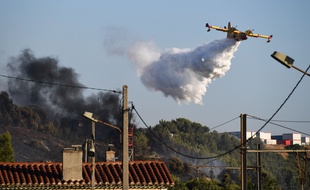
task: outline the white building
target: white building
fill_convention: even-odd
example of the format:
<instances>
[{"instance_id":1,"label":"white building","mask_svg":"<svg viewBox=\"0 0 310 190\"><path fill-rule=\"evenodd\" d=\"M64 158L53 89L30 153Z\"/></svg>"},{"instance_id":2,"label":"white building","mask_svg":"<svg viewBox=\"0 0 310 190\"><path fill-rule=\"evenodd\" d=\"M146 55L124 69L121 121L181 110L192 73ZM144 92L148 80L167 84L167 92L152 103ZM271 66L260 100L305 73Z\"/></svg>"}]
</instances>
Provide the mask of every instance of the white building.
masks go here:
<instances>
[{"instance_id":1,"label":"white building","mask_svg":"<svg viewBox=\"0 0 310 190\"><path fill-rule=\"evenodd\" d=\"M291 145L297 144L302 145L310 145L310 137L301 137L301 134L297 133L285 133L283 134L282 135L282 139L280 140L289 140ZM259 132L257 135L261 140L263 142L266 144L270 144L273 145L277 144L277 140L275 139L271 139L271 133L267 132ZM250 131L246 132L246 139L248 139L253 136L254 139L256 136L256 132L248 132ZM241 133L240 131L237 131L233 132L229 132L229 134L233 135L240 139L241 135Z\"/></svg>"},{"instance_id":2,"label":"white building","mask_svg":"<svg viewBox=\"0 0 310 190\"><path fill-rule=\"evenodd\" d=\"M260 132L259 131L258 136L265 144L270 144L274 145L278 143L277 142L275 139L271 139L271 133L267 132Z\"/></svg>"},{"instance_id":3,"label":"white building","mask_svg":"<svg viewBox=\"0 0 310 190\"><path fill-rule=\"evenodd\" d=\"M301 145L301 134L297 133L285 133L281 136L283 136L283 140L289 140L291 141L291 145L297 144Z\"/></svg>"},{"instance_id":4,"label":"white building","mask_svg":"<svg viewBox=\"0 0 310 190\"><path fill-rule=\"evenodd\" d=\"M236 131L232 132L228 132L228 134L233 135L240 139L241 139L241 132L239 131ZM256 137L255 133L257 132L246 132L246 138L247 140L253 136L254 139Z\"/></svg>"},{"instance_id":5,"label":"white building","mask_svg":"<svg viewBox=\"0 0 310 190\"><path fill-rule=\"evenodd\" d=\"M263 142L266 144L272 145L276 145L277 144L277 140L275 139L265 139Z\"/></svg>"},{"instance_id":6,"label":"white building","mask_svg":"<svg viewBox=\"0 0 310 190\"><path fill-rule=\"evenodd\" d=\"M301 140L301 134L297 133L285 133L281 136L283 136L283 140Z\"/></svg>"},{"instance_id":7,"label":"white building","mask_svg":"<svg viewBox=\"0 0 310 190\"><path fill-rule=\"evenodd\" d=\"M254 139L256 136L259 137L263 143L264 142L266 144L277 144L277 141L275 139L271 139L271 133L265 132L260 132L256 135L256 132L252 132L248 131L247 133L246 131L246 139L248 139L253 136ZM229 134L233 135L240 139L241 138L241 134L240 131L237 131L233 132L229 132Z\"/></svg>"},{"instance_id":8,"label":"white building","mask_svg":"<svg viewBox=\"0 0 310 190\"><path fill-rule=\"evenodd\" d=\"M301 137L301 143L304 145L310 145L310 137Z\"/></svg>"},{"instance_id":9,"label":"white building","mask_svg":"<svg viewBox=\"0 0 310 190\"><path fill-rule=\"evenodd\" d=\"M269 140L271 139L271 133L264 132L260 132L259 131L258 136L262 141Z\"/></svg>"}]
</instances>

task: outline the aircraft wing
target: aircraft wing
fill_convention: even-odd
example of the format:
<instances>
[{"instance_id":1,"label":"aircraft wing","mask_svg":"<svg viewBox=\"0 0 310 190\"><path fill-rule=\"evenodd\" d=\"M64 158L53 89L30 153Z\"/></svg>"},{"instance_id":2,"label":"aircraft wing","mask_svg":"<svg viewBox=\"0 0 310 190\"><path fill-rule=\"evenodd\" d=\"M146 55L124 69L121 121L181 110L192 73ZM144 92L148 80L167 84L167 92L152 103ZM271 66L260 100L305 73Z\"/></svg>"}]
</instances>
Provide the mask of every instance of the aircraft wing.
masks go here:
<instances>
[{"instance_id":1,"label":"aircraft wing","mask_svg":"<svg viewBox=\"0 0 310 190\"><path fill-rule=\"evenodd\" d=\"M216 26L208 25L210 24L206 23L206 27L208 28L208 31L210 31L210 29L214 29L219 31L228 32L229 31L225 26L224 28Z\"/></svg>"},{"instance_id":2,"label":"aircraft wing","mask_svg":"<svg viewBox=\"0 0 310 190\"><path fill-rule=\"evenodd\" d=\"M259 34L249 33L248 35L249 37L264 38L268 39L267 42L268 43L269 43L271 39L273 36L274 35L266 36L268 35L263 35Z\"/></svg>"}]
</instances>

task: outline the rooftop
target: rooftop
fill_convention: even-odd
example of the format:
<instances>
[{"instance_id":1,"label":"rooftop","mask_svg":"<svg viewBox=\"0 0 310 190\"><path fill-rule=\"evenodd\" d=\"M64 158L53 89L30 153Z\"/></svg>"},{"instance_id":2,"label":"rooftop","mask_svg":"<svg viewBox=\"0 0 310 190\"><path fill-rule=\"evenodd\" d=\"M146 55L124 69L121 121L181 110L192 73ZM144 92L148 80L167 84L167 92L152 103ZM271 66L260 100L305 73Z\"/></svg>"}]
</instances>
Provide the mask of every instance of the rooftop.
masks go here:
<instances>
[{"instance_id":1,"label":"rooftop","mask_svg":"<svg viewBox=\"0 0 310 190\"><path fill-rule=\"evenodd\" d=\"M58 162L0 162L0 188L21 187L27 188L36 186L36 189L45 188L63 188L72 187L80 189L89 187L91 184L91 163L82 163L82 173L83 179L79 180L62 180L62 163ZM158 161L134 161L129 163L129 185L132 187L139 188L148 187L146 188L167 187L174 186L174 182L168 169L164 162ZM96 162L95 181L96 187L119 188L122 186L122 166L121 162Z\"/></svg>"}]
</instances>

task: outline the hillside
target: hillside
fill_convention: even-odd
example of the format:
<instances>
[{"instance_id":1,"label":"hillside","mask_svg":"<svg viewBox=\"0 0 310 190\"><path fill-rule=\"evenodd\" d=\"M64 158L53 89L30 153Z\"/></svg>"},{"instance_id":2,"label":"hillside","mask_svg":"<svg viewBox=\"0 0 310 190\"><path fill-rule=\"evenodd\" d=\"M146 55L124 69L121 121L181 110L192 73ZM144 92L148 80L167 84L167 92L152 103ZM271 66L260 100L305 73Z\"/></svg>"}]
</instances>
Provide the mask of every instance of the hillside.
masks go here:
<instances>
[{"instance_id":1,"label":"hillside","mask_svg":"<svg viewBox=\"0 0 310 190\"><path fill-rule=\"evenodd\" d=\"M12 137L12 144L15 156L15 161L25 162L28 161L61 161L62 157L61 152L63 148L71 147L71 145L80 145L84 144L86 140L91 138L91 123L80 115L63 115L55 113L55 117L52 117L40 107L34 105L24 106L19 106L14 103L7 92L0 92L0 132L9 131ZM96 149L98 160L105 161L105 152L108 148L108 143L119 142L119 136L113 137L116 132L106 127L97 127L96 132ZM117 122L116 118L120 118L120 114L116 113L115 115L107 114L106 113L104 118L110 117ZM112 101L113 96L109 95L105 96L102 96L102 98L110 97L109 101ZM116 148L120 146L120 144L116 144ZM102 108L103 110L108 108ZM118 154L121 151L117 151ZM106 109L103 113L107 111Z\"/></svg>"},{"instance_id":2,"label":"hillside","mask_svg":"<svg viewBox=\"0 0 310 190\"><path fill-rule=\"evenodd\" d=\"M17 162L42 162L51 161L62 162L62 152L63 148L71 147L71 145L84 145L86 137L74 140L62 137L58 137L52 134L45 134L47 133L37 131L33 129L28 129L20 127L6 127L2 126L0 129L0 133L7 131L9 131L12 137L12 144L14 152L14 160ZM108 144L102 140L96 141L96 145L97 161L105 161L105 152L108 148ZM120 151L115 151L119 154Z\"/></svg>"},{"instance_id":3,"label":"hillside","mask_svg":"<svg viewBox=\"0 0 310 190\"><path fill-rule=\"evenodd\" d=\"M20 127L1 127L0 132L2 133L6 131L9 131L12 137L12 143L14 154L15 161L20 162L53 161L61 161L61 152L64 147L69 147L69 143L61 139L57 139L51 135L45 134L32 129L27 129Z\"/></svg>"},{"instance_id":4,"label":"hillside","mask_svg":"<svg viewBox=\"0 0 310 190\"><path fill-rule=\"evenodd\" d=\"M285 150L285 145L265 145L265 149L274 150L274 149L279 150ZM278 153L285 159L287 159L289 155L288 153L282 152L284 153Z\"/></svg>"},{"instance_id":5,"label":"hillside","mask_svg":"<svg viewBox=\"0 0 310 190\"><path fill-rule=\"evenodd\" d=\"M223 168L215 168L218 166L225 166L240 167L240 162L239 139L226 133L219 133L216 131L212 131L207 127L184 118L180 118L170 121L161 120L155 127L143 128L135 127L134 123L131 123L135 129L134 144L135 160L158 159L164 160L173 174L179 178L180 184L190 181L198 178L205 179L214 179L219 186L223 183L236 184L240 184L240 174L238 170L230 170ZM51 121L43 110L35 106L16 106L6 93L0 93L0 132L10 131L12 139L12 143L14 151L15 161L21 162L62 161L62 156L61 151L66 147L73 145L82 145L85 141L91 137L91 131L90 122L81 119L81 116L70 118L63 118L58 116L57 120ZM262 154L263 175L264 177L263 181L264 189L276 188L289 189L290 186L299 187L298 169L296 165L296 156L291 154L267 153L269 154ZM96 125L96 161L105 161L105 151L109 148L108 144L112 143L117 156L121 159L121 145L119 141L119 133L107 127ZM257 143L260 143L262 148L278 149L279 148L288 148L281 146L274 147L265 145L258 139L254 139L248 142L250 149L256 149ZM248 166L256 166L256 154L247 154ZM255 169L248 171L249 179L255 187L256 173ZM119 112L115 112L114 118L119 118Z\"/></svg>"}]
</instances>

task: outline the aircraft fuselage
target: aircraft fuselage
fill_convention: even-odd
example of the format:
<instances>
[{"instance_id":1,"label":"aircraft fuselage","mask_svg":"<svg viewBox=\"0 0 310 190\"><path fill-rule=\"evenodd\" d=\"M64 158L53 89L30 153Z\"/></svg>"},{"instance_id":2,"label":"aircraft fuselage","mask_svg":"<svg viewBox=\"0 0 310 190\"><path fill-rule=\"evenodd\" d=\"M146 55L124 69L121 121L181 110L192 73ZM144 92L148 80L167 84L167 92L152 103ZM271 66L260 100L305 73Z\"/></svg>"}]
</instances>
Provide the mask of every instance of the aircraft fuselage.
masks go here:
<instances>
[{"instance_id":1,"label":"aircraft fuselage","mask_svg":"<svg viewBox=\"0 0 310 190\"><path fill-rule=\"evenodd\" d=\"M246 34L244 33L235 33L231 32L233 33L227 33L227 38L232 38L236 40L237 41L247 40L248 38Z\"/></svg>"}]
</instances>

